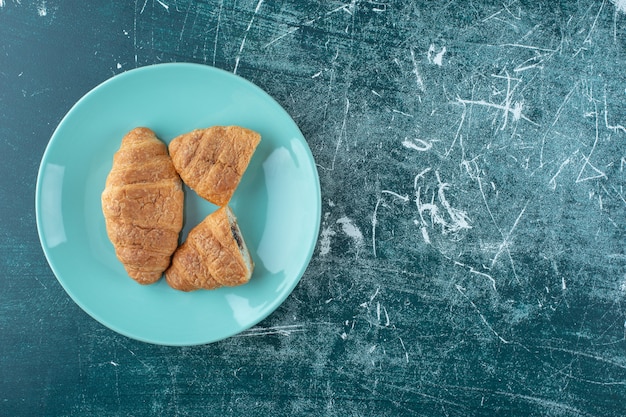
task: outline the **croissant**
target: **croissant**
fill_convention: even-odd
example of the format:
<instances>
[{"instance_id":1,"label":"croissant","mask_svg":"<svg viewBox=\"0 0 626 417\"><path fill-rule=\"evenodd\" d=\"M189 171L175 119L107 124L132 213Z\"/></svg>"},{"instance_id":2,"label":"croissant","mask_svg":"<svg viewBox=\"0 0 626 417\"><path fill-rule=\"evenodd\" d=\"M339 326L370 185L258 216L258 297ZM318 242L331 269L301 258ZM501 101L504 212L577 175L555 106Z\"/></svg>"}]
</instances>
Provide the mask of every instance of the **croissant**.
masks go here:
<instances>
[{"instance_id":1,"label":"croissant","mask_svg":"<svg viewBox=\"0 0 626 417\"><path fill-rule=\"evenodd\" d=\"M119 149L114 155L112 169L108 175L101 199L107 234L115 249L116 255L124 266L129 276L141 284L151 284L158 280L170 263L171 256L177 247L179 235L183 224L183 193L181 180L176 171L168 154L166 145L158 139L152 130L139 127L125 134Z\"/></svg>"},{"instance_id":2,"label":"croissant","mask_svg":"<svg viewBox=\"0 0 626 417\"><path fill-rule=\"evenodd\" d=\"M174 166L184 182L200 196L218 206L224 206L229 202L243 175L261 138L257 132L238 126L215 126L209 128L196 130L179 136L172 140L169 146L169 150Z\"/></svg>"},{"instance_id":3,"label":"croissant","mask_svg":"<svg viewBox=\"0 0 626 417\"><path fill-rule=\"evenodd\" d=\"M185 241L174 253L171 264L165 273L167 283L173 288L184 291L190 291L198 289L212 289L224 286L235 286L247 283L250 279L253 271L254 265L234 215L228 206L224 206L209 215L200 223L190 231Z\"/></svg>"}]
</instances>

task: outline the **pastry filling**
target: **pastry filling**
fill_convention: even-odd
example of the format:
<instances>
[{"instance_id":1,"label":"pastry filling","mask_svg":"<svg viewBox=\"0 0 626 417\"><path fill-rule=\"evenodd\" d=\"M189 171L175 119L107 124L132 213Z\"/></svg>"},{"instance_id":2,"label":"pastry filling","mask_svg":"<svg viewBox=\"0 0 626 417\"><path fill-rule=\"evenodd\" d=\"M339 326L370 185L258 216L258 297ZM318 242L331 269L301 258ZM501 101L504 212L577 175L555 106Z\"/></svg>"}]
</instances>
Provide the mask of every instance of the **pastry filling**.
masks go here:
<instances>
[{"instance_id":1,"label":"pastry filling","mask_svg":"<svg viewBox=\"0 0 626 417\"><path fill-rule=\"evenodd\" d=\"M231 233L238 246L242 251L243 249L243 245L239 230L236 224L231 224Z\"/></svg>"}]
</instances>

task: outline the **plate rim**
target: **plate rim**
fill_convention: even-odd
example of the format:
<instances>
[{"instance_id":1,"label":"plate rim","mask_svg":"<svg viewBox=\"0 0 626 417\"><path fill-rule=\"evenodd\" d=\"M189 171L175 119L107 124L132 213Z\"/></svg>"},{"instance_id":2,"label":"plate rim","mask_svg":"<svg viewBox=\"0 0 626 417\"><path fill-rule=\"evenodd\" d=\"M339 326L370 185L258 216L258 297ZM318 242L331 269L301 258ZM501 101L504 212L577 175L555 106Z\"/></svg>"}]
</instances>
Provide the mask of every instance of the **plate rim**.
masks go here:
<instances>
[{"instance_id":1,"label":"plate rim","mask_svg":"<svg viewBox=\"0 0 626 417\"><path fill-rule=\"evenodd\" d=\"M321 224L321 186L316 162L310 147L304 135L297 124L283 106L267 92L252 82L238 75L216 67L200 63L186 62L169 62L152 64L134 68L112 76L101 82L83 94L65 113L53 131L42 155L38 169L35 187L35 215L36 225L39 241L47 263L56 279L66 293L79 308L97 322L114 332L135 340L151 344L165 346L196 346L214 343L237 335L255 326L277 310L291 294L301 280L309 266L319 239ZM243 84L249 89L262 96L281 109L300 135L311 163L311 170L314 181L315 216L316 221L312 231L313 238L304 252L304 261L299 267L295 277L282 297L278 296L267 309L253 319L250 324L236 328L226 334L216 338L204 337L192 337L189 339L203 339L194 341L167 342L153 338L139 336L118 327L103 318L82 301L67 284L62 277L48 248L44 241L44 234L42 227L41 191L44 167L48 161L49 154L59 140L58 135L74 111L93 94L102 89L107 88L109 84L131 76L136 76L143 72L157 71L163 68L178 68L182 70L196 70L216 73Z\"/></svg>"}]
</instances>

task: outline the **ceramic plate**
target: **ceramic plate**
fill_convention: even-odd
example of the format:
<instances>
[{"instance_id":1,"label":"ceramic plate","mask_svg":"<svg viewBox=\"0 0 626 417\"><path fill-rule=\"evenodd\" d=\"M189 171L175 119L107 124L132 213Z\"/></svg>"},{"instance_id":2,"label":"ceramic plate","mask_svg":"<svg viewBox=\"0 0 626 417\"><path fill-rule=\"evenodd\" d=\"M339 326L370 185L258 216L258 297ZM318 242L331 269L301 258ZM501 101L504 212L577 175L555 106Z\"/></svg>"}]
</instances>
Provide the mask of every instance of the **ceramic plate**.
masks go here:
<instances>
[{"instance_id":1,"label":"ceramic plate","mask_svg":"<svg viewBox=\"0 0 626 417\"><path fill-rule=\"evenodd\" d=\"M67 114L54 132L42 159L36 187L36 211L38 231L43 249L54 274L72 299L91 316L114 331L135 339L156 344L184 346L209 343L229 337L253 326L274 311L285 299L297 284L310 261L318 236L321 209L319 179L313 158L304 137L288 114L267 94L251 83L237 76L211 67L194 64L161 64L128 71L112 78L85 95ZM116 256L106 233L100 198L113 157L125 133L137 126L149 127L167 143L180 134L212 125L239 125L260 132L262 139L241 182L230 203L255 263L255 270L250 282L244 286L186 293L171 289L163 279L153 285L141 286L129 278ZM185 188L185 219L181 240L188 231L217 208Z\"/></svg>"}]
</instances>

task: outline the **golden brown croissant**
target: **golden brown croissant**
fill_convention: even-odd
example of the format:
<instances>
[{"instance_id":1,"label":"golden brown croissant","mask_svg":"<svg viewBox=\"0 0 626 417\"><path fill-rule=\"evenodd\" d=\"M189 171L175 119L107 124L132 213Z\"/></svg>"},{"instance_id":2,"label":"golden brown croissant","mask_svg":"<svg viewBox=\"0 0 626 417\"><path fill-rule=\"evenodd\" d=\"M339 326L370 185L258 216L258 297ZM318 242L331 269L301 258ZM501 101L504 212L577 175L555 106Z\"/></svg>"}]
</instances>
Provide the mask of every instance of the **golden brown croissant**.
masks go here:
<instances>
[{"instance_id":1,"label":"golden brown croissant","mask_svg":"<svg viewBox=\"0 0 626 417\"><path fill-rule=\"evenodd\" d=\"M169 144L169 151L174 165L183 181L199 195L209 201L219 206L224 206L229 202L243 175L261 138L259 134L251 130L237 126L215 126L207 129L197 130L178 136Z\"/></svg>"},{"instance_id":2,"label":"golden brown croissant","mask_svg":"<svg viewBox=\"0 0 626 417\"><path fill-rule=\"evenodd\" d=\"M130 277L142 284L149 284L158 280L169 265L171 256L177 247L179 235L183 222L183 193L181 181L169 157L166 145L158 139L153 131L147 128L135 128L124 136L120 148L114 155L112 168L107 178L101 198L107 233L114 246L117 257L121 261Z\"/></svg>"},{"instance_id":3,"label":"golden brown croissant","mask_svg":"<svg viewBox=\"0 0 626 417\"><path fill-rule=\"evenodd\" d=\"M254 265L249 253L234 215L228 206L224 206L207 216L203 221L190 231L185 242L174 253L171 264L165 273L167 282L172 288L184 291L190 291L198 289L212 289L224 286L235 286L247 283L252 275Z\"/></svg>"}]
</instances>

